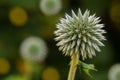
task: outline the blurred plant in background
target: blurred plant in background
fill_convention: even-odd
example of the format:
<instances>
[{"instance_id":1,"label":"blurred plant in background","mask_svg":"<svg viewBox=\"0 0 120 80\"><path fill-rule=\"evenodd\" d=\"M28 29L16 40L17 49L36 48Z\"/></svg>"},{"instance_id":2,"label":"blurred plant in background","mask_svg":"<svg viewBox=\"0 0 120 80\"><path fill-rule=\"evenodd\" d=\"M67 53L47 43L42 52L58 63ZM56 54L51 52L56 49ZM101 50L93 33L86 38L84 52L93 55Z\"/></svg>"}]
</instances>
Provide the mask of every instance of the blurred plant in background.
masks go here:
<instances>
[{"instance_id":1,"label":"blurred plant in background","mask_svg":"<svg viewBox=\"0 0 120 80\"><path fill-rule=\"evenodd\" d=\"M21 56L22 56L24 60L32 62L40 62L44 61L47 55L48 50L47 47L46 43L41 39L38 37L29 37L23 41L21 45L20 50Z\"/></svg>"},{"instance_id":2,"label":"blurred plant in background","mask_svg":"<svg viewBox=\"0 0 120 80\"><path fill-rule=\"evenodd\" d=\"M120 64L114 64L110 69L108 74L109 80L120 80Z\"/></svg>"},{"instance_id":3,"label":"blurred plant in background","mask_svg":"<svg viewBox=\"0 0 120 80\"><path fill-rule=\"evenodd\" d=\"M44 42L45 41L38 37L34 37L32 36L32 37L29 37L23 41L20 47L20 52L23 59L26 61L27 61L26 65L28 63L28 67L26 68L26 66L25 66L26 69L28 68L28 70L27 73L25 75L27 77L28 80L31 80L31 78L33 78L32 75L34 75L36 77L35 79L37 79L37 78L39 79L39 75L40 75L41 69L43 67L42 64L39 63L44 62L45 59L47 55L48 52L48 49L46 43ZM29 71L29 68L28 68L30 66L31 67L31 71Z\"/></svg>"},{"instance_id":4,"label":"blurred plant in background","mask_svg":"<svg viewBox=\"0 0 120 80\"><path fill-rule=\"evenodd\" d=\"M47 76L54 74L56 74L55 78L56 77L58 76L60 80L66 80L67 75L69 66L68 65L69 61L69 57L64 58L61 54L56 53L60 53L55 45L57 43L53 40L54 36L55 24L58 23L60 17L62 17L66 13L71 14L70 9L74 10L76 14L78 7L79 9L80 7L83 12L87 9L91 10L91 14L96 13L96 16L101 16L102 22L106 25L105 29L107 32L106 36L108 41L103 43L106 45L102 50L102 53L97 53L96 52L97 56L85 62L93 63L97 66L95 67L100 71L98 72L92 72L96 80L109 80L108 75L109 70L112 65L120 62L119 56L120 58L120 51L119 47L120 43L120 28L119 11L120 1L118 0L111 1L109 0L29 0L0 0L0 80L5 80L3 79L12 80L33 80L43 80L43 75ZM22 42L32 36L35 36L43 40L47 46L49 50L48 54L46 54L46 56L43 61L40 62L34 61L35 64L29 60L24 60L26 59L21 56L20 49ZM92 79L83 75L85 74L80 74L82 75L76 75L76 79L74 80L90 80ZM50 74L48 69L49 67L50 66L55 69L55 73L50 70ZM50 4L46 4L42 4L42 1L49 3L49 1L50 1ZM44 5L44 9L40 6ZM45 73L46 69L49 73ZM45 10L46 12L42 11ZM30 77L28 76L33 75ZM33 51L35 50L34 48ZM58 79L57 77L56 80Z\"/></svg>"},{"instance_id":5,"label":"blurred plant in background","mask_svg":"<svg viewBox=\"0 0 120 80\"><path fill-rule=\"evenodd\" d=\"M58 13L61 9L62 5L61 4L61 0L41 0L40 3L40 8L44 14L49 15L54 15Z\"/></svg>"},{"instance_id":6,"label":"blurred plant in background","mask_svg":"<svg viewBox=\"0 0 120 80\"><path fill-rule=\"evenodd\" d=\"M2 80L28 80L23 77L19 75L10 75L10 76Z\"/></svg>"}]
</instances>

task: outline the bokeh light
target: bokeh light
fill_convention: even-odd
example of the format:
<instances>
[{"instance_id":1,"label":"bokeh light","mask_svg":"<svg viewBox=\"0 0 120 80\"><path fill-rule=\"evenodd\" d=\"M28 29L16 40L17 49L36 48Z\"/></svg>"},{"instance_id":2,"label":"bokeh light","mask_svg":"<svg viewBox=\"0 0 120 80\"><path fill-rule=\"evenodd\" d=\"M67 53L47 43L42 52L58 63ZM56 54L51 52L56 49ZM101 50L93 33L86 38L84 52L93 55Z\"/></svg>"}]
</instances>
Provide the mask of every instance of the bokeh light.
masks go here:
<instances>
[{"instance_id":1,"label":"bokeh light","mask_svg":"<svg viewBox=\"0 0 120 80\"><path fill-rule=\"evenodd\" d=\"M116 64L114 64L110 69L108 75L109 80L120 80L120 63Z\"/></svg>"},{"instance_id":2,"label":"bokeh light","mask_svg":"<svg viewBox=\"0 0 120 80\"><path fill-rule=\"evenodd\" d=\"M7 77L4 79L2 80L27 80L27 79L19 75L14 74L12 75L11 75Z\"/></svg>"},{"instance_id":3,"label":"bokeh light","mask_svg":"<svg viewBox=\"0 0 120 80\"><path fill-rule=\"evenodd\" d=\"M60 75L58 71L56 71L58 70L52 67L50 67L46 68L43 72L42 76L42 80L60 80Z\"/></svg>"},{"instance_id":4,"label":"bokeh light","mask_svg":"<svg viewBox=\"0 0 120 80\"><path fill-rule=\"evenodd\" d=\"M31 67L29 63L23 60L19 60L18 62L17 60L16 67L17 69L20 74L25 75L29 74L31 71Z\"/></svg>"},{"instance_id":5,"label":"bokeh light","mask_svg":"<svg viewBox=\"0 0 120 80\"><path fill-rule=\"evenodd\" d=\"M10 10L9 14L9 18L10 22L16 26L21 26L25 25L28 19L28 14L27 13L23 8L19 7L14 7Z\"/></svg>"},{"instance_id":6,"label":"bokeh light","mask_svg":"<svg viewBox=\"0 0 120 80\"><path fill-rule=\"evenodd\" d=\"M113 4L111 7L110 13L110 17L115 24L120 24L120 3L115 3L117 4ZM120 27L119 28L120 30Z\"/></svg>"},{"instance_id":7,"label":"bokeh light","mask_svg":"<svg viewBox=\"0 0 120 80\"><path fill-rule=\"evenodd\" d=\"M62 7L61 0L41 0L40 3L40 8L43 13L47 15L54 15L58 13L61 9Z\"/></svg>"},{"instance_id":8,"label":"bokeh light","mask_svg":"<svg viewBox=\"0 0 120 80\"><path fill-rule=\"evenodd\" d=\"M0 74L7 74L10 70L10 65L7 59L3 58L0 58Z\"/></svg>"},{"instance_id":9,"label":"bokeh light","mask_svg":"<svg viewBox=\"0 0 120 80\"><path fill-rule=\"evenodd\" d=\"M34 61L32 62L36 61L34 62L40 62L44 61L45 57L46 59L47 53L48 51L47 46L44 40L38 37L29 37L27 38L23 41L21 45L20 50L21 55L23 58L24 59L27 61Z\"/></svg>"}]
</instances>

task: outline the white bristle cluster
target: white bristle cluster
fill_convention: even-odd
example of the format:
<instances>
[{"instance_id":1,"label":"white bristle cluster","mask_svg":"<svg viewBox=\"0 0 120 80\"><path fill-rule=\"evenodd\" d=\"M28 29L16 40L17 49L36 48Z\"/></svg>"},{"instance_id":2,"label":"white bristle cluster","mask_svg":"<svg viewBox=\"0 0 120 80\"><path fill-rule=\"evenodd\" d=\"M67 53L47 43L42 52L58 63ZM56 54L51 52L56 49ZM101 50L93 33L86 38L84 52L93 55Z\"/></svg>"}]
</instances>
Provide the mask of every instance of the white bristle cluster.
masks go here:
<instances>
[{"instance_id":1,"label":"white bristle cluster","mask_svg":"<svg viewBox=\"0 0 120 80\"><path fill-rule=\"evenodd\" d=\"M48 49L46 44L44 40L38 37L31 36L31 37L26 38L22 43L20 47L20 51L21 55L23 58L24 59L28 61L40 62L44 61L47 55Z\"/></svg>"},{"instance_id":2,"label":"white bristle cluster","mask_svg":"<svg viewBox=\"0 0 120 80\"><path fill-rule=\"evenodd\" d=\"M40 3L40 8L43 13L50 16L51 15L55 15L60 12L60 11L62 7L62 5L61 0L41 0Z\"/></svg>"},{"instance_id":3,"label":"white bristle cluster","mask_svg":"<svg viewBox=\"0 0 120 80\"><path fill-rule=\"evenodd\" d=\"M112 66L111 67L109 70L108 75L109 80L120 80L120 63L116 64L115 64Z\"/></svg>"},{"instance_id":4,"label":"white bristle cluster","mask_svg":"<svg viewBox=\"0 0 120 80\"><path fill-rule=\"evenodd\" d=\"M57 30L54 33L56 36L55 40L58 41L57 46L59 46L59 50L64 52L62 53L66 55L78 54L82 57L83 60L87 58L87 57L92 58L93 55L95 55L95 50L100 51L99 45L100 46L104 46L104 44L100 41L105 40L106 40L104 36L102 35L105 33L107 33L102 29L104 26L103 24L99 24L100 20L101 22L100 18L95 16L95 14L93 15L89 15L89 11L87 9L84 14L82 14L80 8L78 11L78 14L75 14L73 10L72 12L72 16L70 16L67 14L66 13L65 18L61 18L60 21L61 22L56 25L57 26Z\"/></svg>"}]
</instances>

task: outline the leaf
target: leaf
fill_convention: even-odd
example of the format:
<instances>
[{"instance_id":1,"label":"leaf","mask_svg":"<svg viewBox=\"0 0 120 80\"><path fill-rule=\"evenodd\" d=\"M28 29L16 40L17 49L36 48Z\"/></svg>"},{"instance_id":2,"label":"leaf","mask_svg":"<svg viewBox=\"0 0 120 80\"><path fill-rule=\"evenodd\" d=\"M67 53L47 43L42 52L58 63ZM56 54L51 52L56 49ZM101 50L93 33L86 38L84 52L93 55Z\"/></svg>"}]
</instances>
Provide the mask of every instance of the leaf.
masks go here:
<instances>
[{"instance_id":1,"label":"leaf","mask_svg":"<svg viewBox=\"0 0 120 80\"><path fill-rule=\"evenodd\" d=\"M88 76L92 77L91 72L90 74L90 70L97 71L97 68L96 70L94 64L88 64L81 61L79 61L78 66L80 69L81 70L83 70Z\"/></svg>"}]
</instances>

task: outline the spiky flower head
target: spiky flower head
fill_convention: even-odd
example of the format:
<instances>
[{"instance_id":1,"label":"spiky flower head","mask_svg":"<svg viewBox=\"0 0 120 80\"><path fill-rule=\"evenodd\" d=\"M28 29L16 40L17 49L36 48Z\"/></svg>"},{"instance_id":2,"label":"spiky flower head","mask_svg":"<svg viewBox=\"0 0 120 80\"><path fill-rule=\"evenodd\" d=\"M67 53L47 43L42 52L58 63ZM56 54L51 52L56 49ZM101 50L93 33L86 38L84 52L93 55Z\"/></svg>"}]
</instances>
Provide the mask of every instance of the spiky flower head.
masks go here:
<instances>
[{"instance_id":1,"label":"spiky flower head","mask_svg":"<svg viewBox=\"0 0 120 80\"><path fill-rule=\"evenodd\" d=\"M61 18L60 21L61 22L56 25L57 26L57 30L54 32L57 37L56 36L55 40L58 41L57 46L59 46L59 50L63 51L63 54L71 56L73 54L79 54L82 58L83 60L88 57L91 58L92 58L93 55L95 55L95 50L100 51L99 45L100 46L104 46L104 44L100 41L105 40L105 36L104 38L103 33L104 33L106 32L102 29L104 26L105 25L98 23L101 21L100 18L95 16L95 14L93 15L89 15L89 11L87 9L84 14L82 14L80 9L78 10L78 14L75 14L73 10L72 12L72 16L70 16L67 14L66 13L65 18Z\"/></svg>"}]
</instances>

